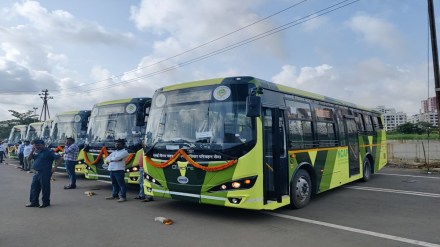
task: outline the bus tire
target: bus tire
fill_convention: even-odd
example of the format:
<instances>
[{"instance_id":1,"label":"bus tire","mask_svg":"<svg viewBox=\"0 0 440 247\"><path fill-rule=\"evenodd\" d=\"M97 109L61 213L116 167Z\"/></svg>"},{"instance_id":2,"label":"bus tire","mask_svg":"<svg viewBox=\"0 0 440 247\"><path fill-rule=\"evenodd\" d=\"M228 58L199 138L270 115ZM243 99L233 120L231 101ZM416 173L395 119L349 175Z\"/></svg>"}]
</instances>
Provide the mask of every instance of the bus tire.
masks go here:
<instances>
[{"instance_id":1,"label":"bus tire","mask_svg":"<svg viewBox=\"0 0 440 247\"><path fill-rule=\"evenodd\" d=\"M291 185L291 204L292 208L297 209L299 209L305 207L309 202L311 198L312 191L312 187L310 175L309 174L306 170L302 169L298 170L293 179Z\"/></svg>"},{"instance_id":2,"label":"bus tire","mask_svg":"<svg viewBox=\"0 0 440 247\"><path fill-rule=\"evenodd\" d=\"M366 158L363 165L363 174L362 181L365 182L369 181L371 177L371 164L369 159L367 158Z\"/></svg>"}]
</instances>

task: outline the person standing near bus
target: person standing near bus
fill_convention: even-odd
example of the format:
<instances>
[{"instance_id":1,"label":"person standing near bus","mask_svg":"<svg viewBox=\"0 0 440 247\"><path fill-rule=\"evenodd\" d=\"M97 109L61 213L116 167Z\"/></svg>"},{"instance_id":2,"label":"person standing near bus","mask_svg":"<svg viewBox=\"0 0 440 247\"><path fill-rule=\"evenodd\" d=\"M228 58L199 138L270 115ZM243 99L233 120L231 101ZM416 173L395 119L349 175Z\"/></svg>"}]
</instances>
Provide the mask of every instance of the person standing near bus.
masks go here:
<instances>
[{"instance_id":1,"label":"person standing near bus","mask_svg":"<svg viewBox=\"0 0 440 247\"><path fill-rule=\"evenodd\" d=\"M3 141L0 141L0 164L1 164L3 163L3 159L5 154L5 150L4 148Z\"/></svg>"},{"instance_id":2,"label":"person standing near bus","mask_svg":"<svg viewBox=\"0 0 440 247\"><path fill-rule=\"evenodd\" d=\"M29 140L25 140L24 142L23 159L24 165L24 169L29 172L30 172L31 166L31 161L28 160L28 158L32 150L32 145L31 145Z\"/></svg>"},{"instance_id":3,"label":"person standing near bus","mask_svg":"<svg viewBox=\"0 0 440 247\"><path fill-rule=\"evenodd\" d=\"M43 140L35 140L32 150L28 158L30 162L33 158L33 165L35 172L32 180L30 192L30 203L25 206L28 207L35 207L44 208L50 206L50 180L52 173L52 164L54 160L58 159L56 166L58 166L64 159L61 157L52 150L46 147ZM42 205L39 204L39 199L40 191L42 194Z\"/></svg>"},{"instance_id":4,"label":"person standing near bus","mask_svg":"<svg viewBox=\"0 0 440 247\"><path fill-rule=\"evenodd\" d=\"M7 158L8 152L8 142L6 141L3 142L4 154L4 158Z\"/></svg>"},{"instance_id":5,"label":"person standing near bus","mask_svg":"<svg viewBox=\"0 0 440 247\"><path fill-rule=\"evenodd\" d=\"M77 162L77 158L79 150L78 146L75 144L75 140L73 137L69 137L66 139L66 143L64 149L64 153L63 157L65 162L65 165L68 176L69 176L70 184L66 186L64 186L64 189L75 189L76 187L76 178L75 167Z\"/></svg>"},{"instance_id":6,"label":"person standing near bus","mask_svg":"<svg viewBox=\"0 0 440 247\"><path fill-rule=\"evenodd\" d=\"M19 140L18 153L19 163L21 167L21 171L22 169L23 171L25 170L24 167L24 153L23 155L24 149L24 144L20 141ZM19 168L20 168L20 167L16 167Z\"/></svg>"},{"instance_id":7,"label":"person standing near bus","mask_svg":"<svg viewBox=\"0 0 440 247\"><path fill-rule=\"evenodd\" d=\"M144 190L144 169L143 167L144 153L142 150L138 161L139 171L139 191L138 196L133 199L142 200L143 202L147 202L152 201L154 200L152 196L145 195Z\"/></svg>"},{"instance_id":8,"label":"person standing near bus","mask_svg":"<svg viewBox=\"0 0 440 247\"><path fill-rule=\"evenodd\" d=\"M106 198L107 200L111 200L118 199L117 202L122 202L126 201L126 184L124 179L125 175L125 161L129 155L128 151L125 148L125 141L121 139L117 139L115 145L116 150L111 153L106 159L106 161L108 164L108 168L107 168L110 173L110 177L112 182L112 196Z\"/></svg>"}]
</instances>

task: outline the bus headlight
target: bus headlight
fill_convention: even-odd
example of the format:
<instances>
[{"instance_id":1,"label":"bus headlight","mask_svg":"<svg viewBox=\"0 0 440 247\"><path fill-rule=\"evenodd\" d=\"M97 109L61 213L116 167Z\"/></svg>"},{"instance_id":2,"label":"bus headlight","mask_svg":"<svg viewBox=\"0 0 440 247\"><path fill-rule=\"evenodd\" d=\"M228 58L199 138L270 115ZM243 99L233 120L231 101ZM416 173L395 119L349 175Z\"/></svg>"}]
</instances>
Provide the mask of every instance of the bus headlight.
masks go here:
<instances>
[{"instance_id":1,"label":"bus headlight","mask_svg":"<svg viewBox=\"0 0 440 247\"><path fill-rule=\"evenodd\" d=\"M156 181L158 180L154 178L150 175L144 172L144 179L145 179L151 183L152 183L161 187L163 187L159 181Z\"/></svg>"},{"instance_id":2,"label":"bus headlight","mask_svg":"<svg viewBox=\"0 0 440 247\"><path fill-rule=\"evenodd\" d=\"M253 177L248 177L235 180L224 183L217 186L215 186L208 190L208 192L213 192L226 191L242 189L247 189L252 188L255 183L257 176L251 176Z\"/></svg>"}]
</instances>

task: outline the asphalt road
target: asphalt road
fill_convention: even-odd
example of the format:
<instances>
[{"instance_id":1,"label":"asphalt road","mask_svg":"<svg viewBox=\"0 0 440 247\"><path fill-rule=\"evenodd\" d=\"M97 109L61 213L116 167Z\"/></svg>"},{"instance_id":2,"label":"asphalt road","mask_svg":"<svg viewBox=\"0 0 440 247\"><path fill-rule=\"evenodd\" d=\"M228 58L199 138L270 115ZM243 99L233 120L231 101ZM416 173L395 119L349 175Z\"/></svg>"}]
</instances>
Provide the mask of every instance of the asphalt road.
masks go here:
<instances>
[{"instance_id":1,"label":"asphalt road","mask_svg":"<svg viewBox=\"0 0 440 247\"><path fill-rule=\"evenodd\" d=\"M55 174L52 184L51 208L26 208L32 175L15 169L15 161L8 160L9 165L0 165L0 247L57 246L155 246L194 246L241 246L324 246L328 247L363 246L440 246L440 176L436 174L427 174L419 170L406 170L394 168L385 168L367 183L355 183L315 196L307 207L300 210L292 210L285 208L273 211L252 211L195 204L159 198L152 202L140 202L133 199L137 192L137 186L129 187L127 202L119 203L103 199L111 194L111 186L107 183L79 178L76 190L64 190L63 186L67 184L68 179L66 174ZM172 226L153 221L159 216L170 218L175 222ZM93 191L97 194L89 197L85 195L84 191Z\"/></svg>"}]
</instances>

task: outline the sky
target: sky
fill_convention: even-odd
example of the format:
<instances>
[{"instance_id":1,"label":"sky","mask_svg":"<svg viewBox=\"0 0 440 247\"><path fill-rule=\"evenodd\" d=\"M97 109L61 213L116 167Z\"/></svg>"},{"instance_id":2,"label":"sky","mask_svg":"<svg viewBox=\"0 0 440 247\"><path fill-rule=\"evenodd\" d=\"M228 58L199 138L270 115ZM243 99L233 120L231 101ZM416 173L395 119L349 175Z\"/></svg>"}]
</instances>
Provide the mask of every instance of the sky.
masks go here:
<instances>
[{"instance_id":1,"label":"sky","mask_svg":"<svg viewBox=\"0 0 440 247\"><path fill-rule=\"evenodd\" d=\"M422 100L435 96L427 8L427 0L218 0L81 0L71 1L49 0L32 1L2 0L0 4L0 121L14 118L8 110L23 112L34 110L40 116L44 101L38 95L47 88L51 97L48 103L51 118L58 112L76 110L91 110L94 104L102 101L136 97L151 97L156 89L177 83L231 76L250 76L374 108L380 105L413 115L419 112ZM436 25L440 27L440 0L434 0Z\"/></svg>"}]
</instances>

